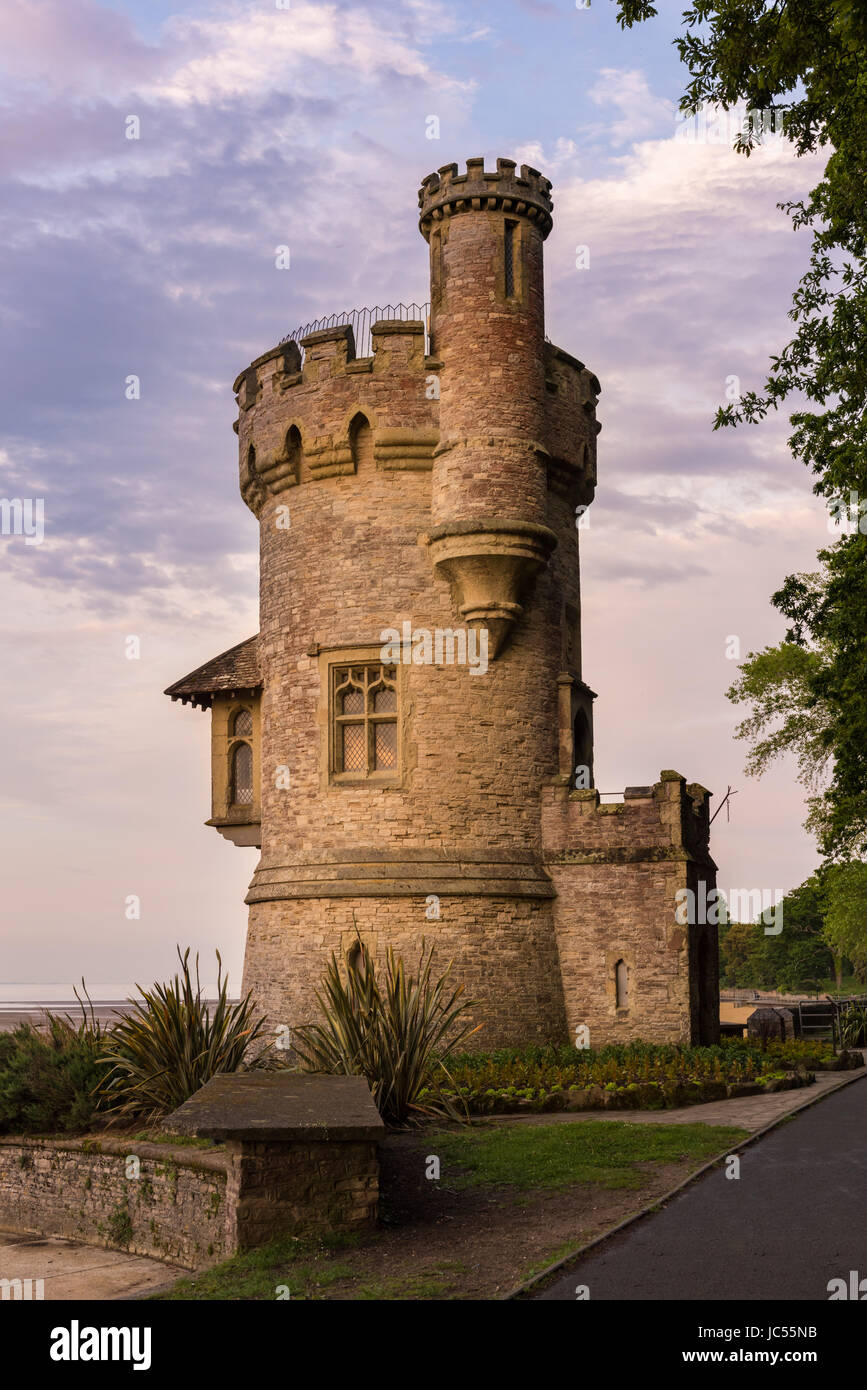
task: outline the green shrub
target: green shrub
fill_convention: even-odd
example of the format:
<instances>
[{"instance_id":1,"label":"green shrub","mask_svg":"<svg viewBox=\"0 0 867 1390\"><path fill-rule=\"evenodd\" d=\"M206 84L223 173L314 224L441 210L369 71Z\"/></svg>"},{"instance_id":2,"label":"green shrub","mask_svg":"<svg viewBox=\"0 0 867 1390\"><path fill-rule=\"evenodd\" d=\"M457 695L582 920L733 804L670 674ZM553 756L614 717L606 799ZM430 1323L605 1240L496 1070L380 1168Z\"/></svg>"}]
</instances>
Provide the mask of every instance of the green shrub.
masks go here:
<instances>
[{"instance_id":1,"label":"green shrub","mask_svg":"<svg viewBox=\"0 0 867 1390\"><path fill-rule=\"evenodd\" d=\"M111 1067L100 1088L101 1105L113 1113L155 1120L174 1110L217 1074L241 1069L247 1050L264 1029L264 1019L254 1022L250 993L236 1005L228 1002L228 980L223 978L220 952L216 952L218 964L217 1000L212 1010L202 998L197 955L195 989L192 983L189 966L190 948L182 956L178 947L182 973L167 984L155 984L150 991L140 990L141 1000L130 1001L132 1011L114 1026L101 1062Z\"/></svg>"},{"instance_id":2,"label":"green shrub","mask_svg":"<svg viewBox=\"0 0 867 1390\"><path fill-rule=\"evenodd\" d=\"M341 973L336 956L332 954L321 994L316 992L324 1023L294 1028L293 1045L306 1071L364 1075L384 1121L399 1126L429 1114L442 1114L461 1118L461 1093L444 1064L450 1052L477 1029L458 1021L470 1004L459 1000L464 986L448 987L449 964L441 976L432 979L433 946L427 954L423 938L417 977L406 974L402 958L396 958L391 947L387 953L384 991L380 986L368 948L359 941L356 958L344 958L345 974ZM442 1047L447 1034L453 1034L446 1047Z\"/></svg>"},{"instance_id":3,"label":"green shrub","mask_svg":"<svg viewBox=\"0 0 867 1390\"><path fill-rule=\"evenodd\" d=\"M44 1029L23 1023L8 1033L0 1034L0 1133L43 1133L86 1131L97 1107L96 1090L102 1077L99 1060L107 1033L87 1014L77 1027L70 1019L47 1013Z\"/></svg>"},{"instance_id":4,"label":"green shrub","mask_svg":"<svg viewBox=\"0 0 867 1390\"><path fill-rule=\"evenodd\" d=\"M863 1005L853 1005L843 1011L840 1021L841 1044L845 1048L853 1048L867 1045L867 1008Z\"/></svg>"}]
</instances>

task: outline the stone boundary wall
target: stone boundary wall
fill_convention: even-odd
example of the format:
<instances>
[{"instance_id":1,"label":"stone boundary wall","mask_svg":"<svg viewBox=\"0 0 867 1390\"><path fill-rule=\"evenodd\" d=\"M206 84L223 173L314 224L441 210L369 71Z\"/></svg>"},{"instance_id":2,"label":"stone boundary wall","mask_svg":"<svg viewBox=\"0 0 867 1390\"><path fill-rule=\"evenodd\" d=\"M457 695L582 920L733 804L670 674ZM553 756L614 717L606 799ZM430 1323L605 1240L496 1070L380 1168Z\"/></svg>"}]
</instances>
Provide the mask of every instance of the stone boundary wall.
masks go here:
<instances>
[{"instance_id":1,"label":"stone boundary wall","mask_svg":"<svg viewBox=\"0 0 867 1390\"><path fill-rule=\"evenodd\" d=\"M22 1232L75 1239L89 1245L120 1248L194 1269L227 1255L226 1152L102 1137L58 1139L0 1136L0 1226ZM127 1171L136 1171L129 1158L138 1158L138 1177L127 1177Z\"/></svg>"}]
</instances>

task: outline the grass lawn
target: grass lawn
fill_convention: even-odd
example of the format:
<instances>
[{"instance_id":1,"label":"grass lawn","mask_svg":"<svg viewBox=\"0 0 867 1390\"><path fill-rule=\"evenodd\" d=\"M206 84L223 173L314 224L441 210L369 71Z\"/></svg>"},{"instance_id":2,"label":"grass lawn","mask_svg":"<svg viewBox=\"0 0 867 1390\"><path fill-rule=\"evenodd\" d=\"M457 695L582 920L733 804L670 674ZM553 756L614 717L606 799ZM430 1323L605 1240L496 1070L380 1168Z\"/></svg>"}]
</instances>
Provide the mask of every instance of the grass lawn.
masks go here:
<instances>
[{"instance_id":1,"label":"grass lawn","mask_svg":"<svg viewBox=\"0 0 867 1390\"><path fill-rule=\"evenodd\" d=\"M524 1190L540 1188L561 1190L576 1183L594 1183L606 1188L641 1188L645 1175L636 1165L652 1162L669 1164L687 1158L703 1161L747 1136L745 1131L732 1127L713 1127L701 1124L671 1126L605 1121L586 1121L573 1124L491 1126L466 1132L437 1135L431 1147L439 1150L440 1158L462 1170L453 1177L458 1188L482 1184L507 1185Z\"/></svg>"},{"instance_id":2,"label":"grass lawn","mask_svg":"<svg viewBox=\"0 0 867 1390\"><path fill-rule=\"evenodd\" d=\"M745 1131L731 1127L627 1123L621 1121L543 1122L489 1122L471 1130L437 1129L391 1136L382 1147L382 1224L377 1231L361 1237L321 1240L284 1237L178 1282L171 1290L153 1297L165 1300L435 1300L496 1298L560 1256L575 1250L665 1193L704 1162L748 1137ZM429 1155L440 1157L441 1180L426 1180Z\"/></svg>"}]
</instances>

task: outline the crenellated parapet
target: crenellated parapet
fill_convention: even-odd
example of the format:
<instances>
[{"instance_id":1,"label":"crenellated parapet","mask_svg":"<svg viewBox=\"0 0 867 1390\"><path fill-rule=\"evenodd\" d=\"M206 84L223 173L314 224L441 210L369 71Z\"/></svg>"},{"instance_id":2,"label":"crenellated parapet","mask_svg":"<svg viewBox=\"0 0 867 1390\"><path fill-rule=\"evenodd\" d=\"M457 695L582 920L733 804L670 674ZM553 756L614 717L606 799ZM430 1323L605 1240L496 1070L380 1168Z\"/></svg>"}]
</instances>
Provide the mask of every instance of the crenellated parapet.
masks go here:
<instances>
[{"instance_id":1,"label":"crenellated parapet","mask_svg":"<svg viewBox=\"0 0 867 1390\"><path fill-rule=\"evenodd\" d=\"M714 869L709 853L709 792L698 784L688 784L678 772L662 771L655 785L626 788L622 801L603 803L597 789L573 790L561 779L546 786L543 798L543 834L544 856L546 864L586 864L640 862L691 862Z\"/></svg>"},{"instance_id":2,"label":"crenellated parapet","mask_svg":"<svg viewBox=\"0 0 867 1390\"><path fill-rule=\"evenodd\" d=\"M570 1033L582 1027L590 1047L602 1040L627 1042L638 1037L648 1041L715 1042L719 1038L717 925L699 910L716 884L716 867L709 853L709 791L672 771L662 771L655 785L626 788L622 802L603 803L597 790L571 790L563 778L542 789L543 863L555 887L554 917Z\"/></svg>"},{"instance_id":3,"label":"crenellated parapet","mask_svg":"<svg viewBox=\"0 0 867 1390\"><path fill-rule=\"evenodd\" d=\"M424 352L424 324L420 321L382 320L371 327L372 355L356 359L352 327L343 325L312 334L300 341L305 350L303 367L298 343L284 343L258 358L236 378L241 494L257 516L266 500L306 481L356 473L350 426L361 414L373 430L373 454L376 467L385 470L430 471L439 441L439 385L443 362ZM581 362L553 344L545 343L546 403L544 436L536 445L548 458L549 485L568 493L572 506L592 501L596 479L596 437L601 426L594 415L600 388L597 378Z\"/></svg>"},{"instance_id":4,"label":"crenellated parapet","mask_svg":"<svg viewBox=\"0 0 867 1390\"><path fill-rule=\"evenodd\" d=\"M420 230L428 241L433 225L458 212L475 211L497 211L534 221L545 238L553 225L552 213L553 203L550 196L551 182L536 169L523 164L518 174L516 161L498 157L495 171L485 171L483 158L469 158L466 162L466 172L460 174L457 163L450 163L424 178L419 194Z\"/></svg>"},{"instance_id":5,"label":"crenellated parapet","mask_svg":"<svg viewBox=\"0 0 867 1390\"><path fill-rule=\"evenodd\" d=\"M305 351L303 366L298 343L282 344L254 361L236 380L241 493L248 506L258 516L267 500L305 482L357 472L358 462L353 440L360 422L368 425L372 434L374 466L382 470L430 471L438 438L439 361L425 353L425 326L421 321L382 320L371 326L372 355L356 359L353 331L348 324L307 335L299 344Z\"/></svg>"}]
</instances>

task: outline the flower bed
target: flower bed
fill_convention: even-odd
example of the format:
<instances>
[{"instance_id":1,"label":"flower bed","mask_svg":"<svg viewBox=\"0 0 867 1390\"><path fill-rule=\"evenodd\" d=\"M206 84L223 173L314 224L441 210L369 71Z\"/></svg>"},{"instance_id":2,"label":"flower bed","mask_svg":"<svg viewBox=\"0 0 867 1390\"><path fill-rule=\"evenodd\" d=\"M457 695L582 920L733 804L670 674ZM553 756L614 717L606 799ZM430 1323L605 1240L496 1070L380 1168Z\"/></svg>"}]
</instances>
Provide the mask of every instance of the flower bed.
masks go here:
<instances>
[{"instance_id":1,"label":"flower bed","mask_svg":"<svg viewBox=\"0 0 867 1390\"><path fill-rule=\"evenodd\" d=\"M747 1040L730 1040L718 1046L692 1048L638 1043L582 1051L563 1045L499 1050L490 1054L467 1054L447 1059L448 1080L443 1083L443 1091L473 1114L496 1114L522 1110L539 1111L599 1109L659 1109L787 1089L813 1083L815 1069L835 1069L846 1054L836 1059L830 1044L800 1041L769 1043L765 1050ZM858 1053L852 1065L864 1064Z\"/></svg>"}]
</instances>

